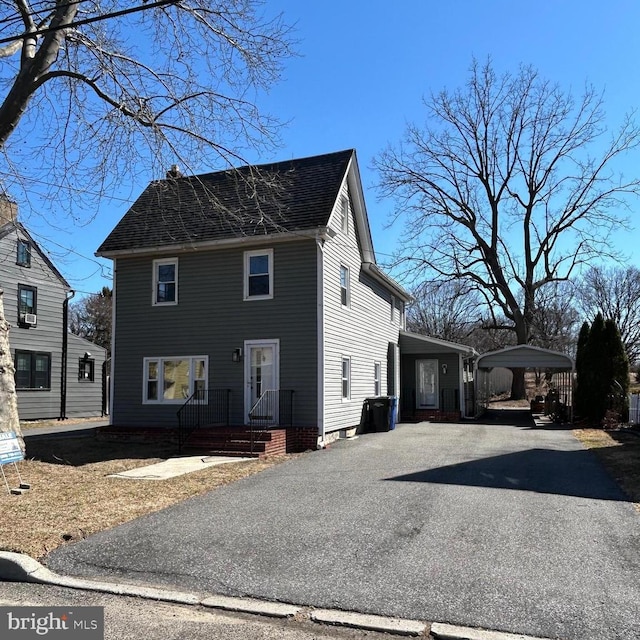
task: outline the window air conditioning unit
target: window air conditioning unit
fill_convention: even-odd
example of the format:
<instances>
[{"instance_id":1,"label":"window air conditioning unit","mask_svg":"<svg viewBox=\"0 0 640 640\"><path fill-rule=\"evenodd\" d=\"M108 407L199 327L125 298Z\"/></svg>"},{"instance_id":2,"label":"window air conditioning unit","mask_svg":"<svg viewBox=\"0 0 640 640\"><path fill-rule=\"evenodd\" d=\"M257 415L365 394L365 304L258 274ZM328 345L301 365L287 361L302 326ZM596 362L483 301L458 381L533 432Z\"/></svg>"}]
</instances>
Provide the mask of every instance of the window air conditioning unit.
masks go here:
<instances>
[{"instance_id":1,"label":"window air conditioning unit","mask_svg":"<svg viewBox=\"0 0 640 640\"><path fill-rule=\"evenodd\" d=\"M36 325L37 321L37 315L32 313L28 313L24 314L23 319L24 323L30 325Z\"/></svg>"}]
</instances>

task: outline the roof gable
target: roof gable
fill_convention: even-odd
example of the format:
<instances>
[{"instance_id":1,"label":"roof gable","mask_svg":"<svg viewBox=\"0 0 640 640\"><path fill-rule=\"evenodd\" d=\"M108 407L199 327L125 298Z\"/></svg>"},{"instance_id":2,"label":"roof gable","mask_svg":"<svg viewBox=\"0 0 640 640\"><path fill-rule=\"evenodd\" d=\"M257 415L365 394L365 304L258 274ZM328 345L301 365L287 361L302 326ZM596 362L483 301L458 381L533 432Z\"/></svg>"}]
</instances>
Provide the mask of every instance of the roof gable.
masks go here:
<instances>
[{"instance_id":1,"label":"roof gable","mask_svg":"<svg viewBox=\"0 0 640 640\"><path fill-rule=\"evenodd\" d=\"M160 249L164 247L191 246L206 242L229 240L314 229L326 226L355 151L347 150L340 152L256 166L249 166L190 177L169 178L151 182L98 249L97 255L105 256L133 251Z\"/></svg>"},{"instance_id":2,"label":"roof gable","mask_svg":"<svg viewBox=\"0 0 640 640\"><path fill-rule=\"evenodd\" d=\"M25 227L21 223L15 222L10 222L0 226L0 239L5 237L15 232L16 238L23 236L29 241L33 252L33 249L49 269L60 281L64 287L71 289L69 284L44 251L40 247Z\"/></svg>"}]
</instances>

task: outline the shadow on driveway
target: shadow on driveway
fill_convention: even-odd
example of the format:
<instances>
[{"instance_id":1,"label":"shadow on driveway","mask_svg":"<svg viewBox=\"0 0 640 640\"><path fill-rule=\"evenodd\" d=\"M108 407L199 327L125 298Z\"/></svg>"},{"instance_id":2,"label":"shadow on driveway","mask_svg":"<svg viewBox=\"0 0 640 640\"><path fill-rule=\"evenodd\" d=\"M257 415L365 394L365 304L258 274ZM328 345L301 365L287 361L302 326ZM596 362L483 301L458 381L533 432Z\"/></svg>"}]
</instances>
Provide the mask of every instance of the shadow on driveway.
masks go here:
<instances>
[{"instance_id":1,"label":"shadow on driveway","mask_svg":"<svg viewBox=\"0 0 640 640\"><path fill-rule=\"evenodd\" d=\"M612 483L594 483L590 479L602 473L602 468L593 454L588 451L566 451L542 449L531 449L502 455L386 478L392 481L417 482L516 490L603 500L630 501L628 497Z\"/></svg>"}]
</instances>

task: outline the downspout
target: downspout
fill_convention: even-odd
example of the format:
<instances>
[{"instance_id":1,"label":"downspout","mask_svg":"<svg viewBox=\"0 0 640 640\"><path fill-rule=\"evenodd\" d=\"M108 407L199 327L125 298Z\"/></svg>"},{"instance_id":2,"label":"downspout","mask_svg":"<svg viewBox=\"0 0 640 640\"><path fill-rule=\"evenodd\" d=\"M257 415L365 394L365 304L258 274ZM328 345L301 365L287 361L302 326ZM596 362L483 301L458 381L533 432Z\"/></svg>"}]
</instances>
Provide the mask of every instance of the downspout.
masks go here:
<instances>
[{"instance_id":1,"label":"downspout","mask_svg":"<svg viewBox=\"0 0 640 640\"><path fill-rule=\"evenodd\" d=\"M68 339L68 308L69 302L75 295L75 290L69 290L63 302L63 308L62 327L63 331L62 340L61 371L61 386L60 409L60 414L58 420L66 420L67 380Z\"/></svg>"},{"instance_id":2,"label":"downspout","mask_svg":"<svg viewBox=\"0 0 640 640\"><path fill-rule=\"evenodd\" d=\"M318 448L325 448L325 437L326 429L324 415L325 389L324 342L325 317L324 306L324 280L323 276L324 272L324 239L319 232L316 236L317 254L317 302L316 300L317 308L317 417L319 430Z\"/></svg>"},{"instance_id":3,"label":"downspout","mask_svg":"<svg viewBox=\"0 0 640 640\"><path fill-rule=\"evenodd\" d=\"M460 414L462 418L466 417L466 397L465 379L466 367L465 360L462 353L458 353L459 361L459 383L460 395L459 399L460 409Z\"/></svg>"}]
</instances>

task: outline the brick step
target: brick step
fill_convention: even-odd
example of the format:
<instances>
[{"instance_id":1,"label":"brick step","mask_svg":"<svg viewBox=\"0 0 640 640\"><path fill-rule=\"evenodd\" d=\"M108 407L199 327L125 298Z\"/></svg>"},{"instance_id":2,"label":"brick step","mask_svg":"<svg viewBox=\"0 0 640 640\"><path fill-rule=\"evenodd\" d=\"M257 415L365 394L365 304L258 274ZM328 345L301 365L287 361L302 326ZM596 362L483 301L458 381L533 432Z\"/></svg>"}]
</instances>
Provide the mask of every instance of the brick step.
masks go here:
<instances>
[{"instance_id":1,"label":"brick step","mask_svg":"<svg viewBox=\"0 0 640 640\"><path fill-rule=\"evenodd\" d=\"M232 442L252 442L269 442L274 439L272 434L262 432L258 433L254 433L252 438L251 433L226 433L206 432L206 433L195 431L189 435L188 442L192 443L217 442L221 443Z\"/></svg>"},{"instance_id":2,"label":"brick step","mask_svg":"<svg viewBox=\"0 0 640 640\"><path fill-rule=\"evenodd\" d=\"M226 442L206 440L195 442L188 440L183 447L184 450L188 448L193 449L206 450L210 449L234 451L249 451L251 447L250 441ZM268 447L266 442L254 442L253 447L254 451L265 452Z\"/></svg>"}]
</instances>

